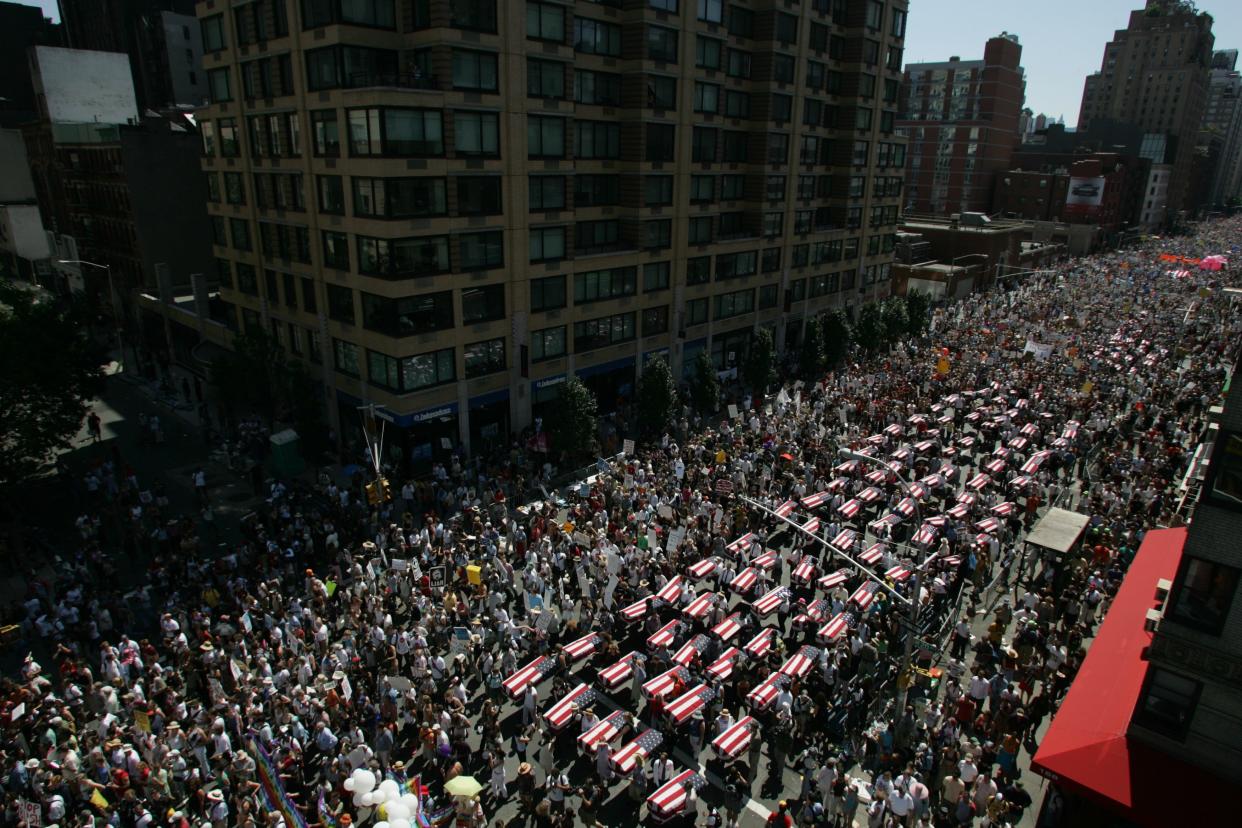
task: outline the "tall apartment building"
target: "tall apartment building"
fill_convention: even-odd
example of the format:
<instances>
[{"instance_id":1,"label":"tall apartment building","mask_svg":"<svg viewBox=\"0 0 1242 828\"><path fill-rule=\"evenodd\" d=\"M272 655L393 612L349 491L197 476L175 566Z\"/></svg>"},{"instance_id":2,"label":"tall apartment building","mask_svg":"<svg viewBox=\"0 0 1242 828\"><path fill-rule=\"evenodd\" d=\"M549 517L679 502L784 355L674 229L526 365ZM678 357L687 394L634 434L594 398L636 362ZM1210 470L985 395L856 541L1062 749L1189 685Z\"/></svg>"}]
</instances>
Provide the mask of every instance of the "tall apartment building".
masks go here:
<instances>
[{"instance_id":1,"label":"tall apartment building","mask_svg":"<svg viewBox=\"0 0 1242 828\"><path fill-rule=\"evenodd\" d=\"M706 350L722 372L738 367L757 328L773 329L778 346L793 347L808 316L832 306L850 308L887 293L906 147L894 127L907 10L904 0L815 0L797 4L768 0L617 0L613 2L390 0L301 2L265 0L237 7L210 0L198 4L212 104L199 110L222 290L237 329L268 330L295 356L320 365L331 414L345 437L357 428L357 406L371 403L390 424L389 439L416 460L509 437L548 410L570 372L593 388L604 412L630 396L646 359L665 356L678 377Z\"/></svg>"},{"instance_id":2,"label":"tall apartment building","mask_svg":"<svg viewBox=\"0 0 1242 828\"><path fill-rule=\"evenodd\" d=\"M982 60L963 61L955 56L944 62L908 64L905 69L899 127L908 138L906 209L924 213L989 212L994 173L1008 169L1011 155L1021 136L1025 81L1020 63L1021 47L1015 35L1004 34L988 39Z\"/></svg>"},{"instance_id":3,"label":"tall apartment building","mask_svg":"<svg viewBox=\"0 0 1242 828\"><path fill-rule=\"evenodd\" d=\"M1086 78L1077 129L1087 129L1095 118L1105 118L1138 125L1146 132L1166 134L1174 145L1168 207L1171 211L1194 210L1191 183L1192 165L1207 96L1210 63L1213 52L1212 18L1184 0L1151 0L1144 9L1131 11L1127 28L1116 31L1113 40L1106 45L1100 71Z\"/></svg>"},{"instance_id":4,"label":"tall apartment building","mask_svg":"<svg viewBox=\"0 0 1242 828\"><path fill-rule=\"evenodd\" d=\"M27 58L27 48L36 45L63 45L64 31L62 26L45 17L42 10L34 6L0 1L0 128L13 128L36 117L36 106Z\"/></svg>"},{"instance_id":5,"label":"tall apartment building","mask_svg":"<svg viewBox=\"0 0 1242 828\"><path fill-rule=\"evenodd\" d=\"M1210 180L1209 203L1224 204L1231 198L1242 195L1242 73L1237 72L1238 49L1216 51L1213 56L1208 89L1208 97L1204 112L1201 142L1212 144L1216 153L1217 163Z\"/></svg>"}]
</instances>

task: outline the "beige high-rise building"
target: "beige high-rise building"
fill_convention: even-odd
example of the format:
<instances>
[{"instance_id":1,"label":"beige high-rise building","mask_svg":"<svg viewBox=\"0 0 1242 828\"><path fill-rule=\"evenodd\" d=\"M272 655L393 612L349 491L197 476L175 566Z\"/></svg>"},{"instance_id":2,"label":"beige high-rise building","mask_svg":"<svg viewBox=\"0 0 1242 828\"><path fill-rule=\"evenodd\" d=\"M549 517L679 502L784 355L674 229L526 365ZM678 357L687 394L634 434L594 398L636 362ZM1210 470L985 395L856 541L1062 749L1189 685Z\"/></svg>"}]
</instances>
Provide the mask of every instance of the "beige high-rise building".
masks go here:
<instances>
[{"instance_id":1,"label":"beige high-rise building","mask_svg":"<svg viewBox=\"0 0 1242 828\"><path fill-rule=\"evenodd\" d=\"M905 0L748 0L578 0L260 0L243 4L198 2L210 102L199 110L223 298L235 329L260 328L277 337L291 355L320 367L330 412L346 436L357 430L357 406L373 403L389 423L388 440L416 461L509 438L547 411L568 373L583 377L607 412L631 396L645 361L664 356L680 378L706 350L722 372L740 365L754 331L767 326L781 347L795 347L810 315L886 296L906 149L894 129L907 7Z\"/></svg>"},{"instance_id":2,"label":"beige high-rise building","mask_svg":"<svg viewBox=\"0 0 1242 828\"><path fill-rule=\"evenodd\" d=\"M1127 28L1116 31L1113 40L1106 45L1100 71L1086 78L1077 129L1084 132L1097 118L1137 125L1150 134L1162 134L1169 137L1170 158L1154 160L1172 164L1168 205L1170 211L1193 210L1191 181L1193 159L1208 92L1209 68L1213 53L1212 17L1184 0L1151 0L1144 9L1131 11Z\"/></svg>"}]
</instances>

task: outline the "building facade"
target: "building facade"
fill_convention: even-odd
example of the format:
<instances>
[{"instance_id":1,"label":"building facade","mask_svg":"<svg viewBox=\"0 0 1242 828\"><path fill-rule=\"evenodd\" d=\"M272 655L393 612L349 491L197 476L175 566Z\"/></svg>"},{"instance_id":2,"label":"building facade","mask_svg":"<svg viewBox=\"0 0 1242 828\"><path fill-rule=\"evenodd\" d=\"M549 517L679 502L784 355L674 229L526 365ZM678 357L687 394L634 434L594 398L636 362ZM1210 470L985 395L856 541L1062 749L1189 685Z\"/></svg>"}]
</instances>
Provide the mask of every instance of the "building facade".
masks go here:
<instances>
[{"instance_id":1,"label":"building facade","mask_svg":"<svg viewBox=\"0 0 1242 828\"><path fill-rule=\"evenodd\" d=\"M632 0L605 2L378 0L362 3L262 0L234 10L218 2L198 3L211 104L199 110L223 298L232 307L235 330L263 329L296 357L318 365L342 437L356 433L358 405L374 404L407 457L420 462L454 449L502 443L554 406L560 383L573 372L593 389L605 413L629 398L646 359L664 356L680 378L705 351L721 372L737 369L757 328L773 329L778 346L793 347L810 314L886 295L906 151L895 124L907 3L823 0L792 6L767 0Z\"/></svg>"},{"instance_id":2,"label":"building facade","mask_svg":"<svg viewBox=\"0 0 1242 828\"><path fill-rule=\"evenodd\" d=\"M0 128L14 128L36 117L36 106L27 57L28 48L35 45L59 46L63 44L64 34L63 27L44 17L42 10L34 6L0 1Z\"/></svg>"},{"instance_id":3,"label":"building facade","mask_svg":"<svg viewBox=\"0 0 1242 828\"><path fill-rule=\"evenodd\" d=\"M1100 71L1086 78L1077 129L1086 131L1094 120L1101 118L1137 125L1146 133L1165 134L1175 141L1176 152L1171 160L1173 175L1168 196L1171 210L1192 212L1195 208L1191 184L1193 160L1207 97L1210 60L1213 53L1212 17L1183 0L1152 0L1145 9L1131 11L1127 28L1116 31L1113 39L1105 47Z\"/></svg>"},{"instance_id":4,"label":"building facade","mask_svg":"<svg viewBox=\"0 0 1242 828\"><path fill-rule=\"evenodd\" d=\"M1233 49L1216 51L1213 58L1202 130L1202 142L1214 145L1217 162L1210 179L1209 204L1222 205L1242 194L1242 74L1237 71L1238 50Z\"/></svg>"},{"instance_id":5,"label":"building facade","mask_svg":"<svg viewBox=\"0 0 1242 828\"><path fill-rule=\"evenodd\" d=\"M908 64L904 72L900 129L909 139L905 204L908 211L923 213L989 212L994 174L1007 169L1014 149L1021 137L1025 81L1020 63L1021 47L1015 35L1003 34L986 41L983 60L963 61L955 56L944 62Z\"/></svg>"}]
</instances>

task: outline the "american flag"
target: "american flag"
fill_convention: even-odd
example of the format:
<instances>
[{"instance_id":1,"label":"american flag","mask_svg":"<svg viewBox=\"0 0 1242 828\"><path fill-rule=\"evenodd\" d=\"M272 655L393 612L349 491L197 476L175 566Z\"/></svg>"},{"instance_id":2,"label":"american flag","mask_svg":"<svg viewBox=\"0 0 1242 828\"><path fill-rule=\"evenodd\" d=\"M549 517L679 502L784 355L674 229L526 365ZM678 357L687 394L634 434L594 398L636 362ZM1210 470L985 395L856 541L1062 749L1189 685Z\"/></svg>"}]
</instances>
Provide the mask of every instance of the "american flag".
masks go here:
<instances>
[{"instance_id":1,"label":"american flag","mask_svg":"<svg viewBox=\"0 0 1242 828\"><path fill-rule=\"evenodd\" d=\"M828 490L830 493L834 493L846 487L849 483L849 479L845 477L836 477L828 486Z\"/></svg>"},{"instance_id":2,"label":"american flag","mask_svg":"<svg viewBox=\"0 0 1242 828\"><path fill-rule=\"evenodd\" d=\"M907 448L902 448L892 453L891 457L896 461L900 461L904 463L909 460L913 453Z\"/></svg>"},{"instance_id":3,"label":"american flag","mask_svg":"<svg viewBox=\"0 0 1242 828\"><path fill-rule=\"evenodd\" d=\"M982 415L979 411L973 411L966 415L964 419L969 422L974 423L981 419Z\"/></svg>"},{"instance_id":4,"label":"american flag","mask_svg":"<svg viewBox=\"0 0 1242 828\"><path fill-rule=\"evenodd\" d=\"M997 458L990 461L984 465L984 468L993 473L998 474L1004 470L1006 466L1005 459ZM983 486L980 483L980 488Z\"/></svg>"},{"instance_id":5,"label":"american flag","mask_svg":"<svg viewBox=\"0 0 1242 828\"><path fill-rule=\"evenodd\" d=\"M675 776L650 795L647 800L648 809L655 819L663 821L683 811L688 800L690 790L698 790L706 784L706 780L691 770L684 770Z\"/></svg>"},{"instance_id":6,"label":"american flag","mask_svg":"<svg viewBox=\"0 0 1242 828\"><path fill-rule=\"evenodd\" d=\"M780 687L784 686L789 681L789 677L782 673L773 673L769 678L751 690L747 697L747 701L751 706L753 710L764 710L774 702L779 692Z\"/></svg>"},{"instance_id":7,"label":"american flag","mask_svg":"<svg viewBox=\"0 0 1242 828\"><path fill-rule=\"evenodd\" d=\"M944 565L951 567L958 566L961 562L961 555L951 555L945 557L941 560Z\"/></svg>"},{"instance_id":8,"label":"american flag","mask_svg":"<svg viewBox=\"0 0 1242 828\"><path fill-rule=\"evenodd\" d=\"M723 758L735 758L743 752L749 745L752 739L755 721L753 717L748 715L744 717L723 732L713 740L712 745L718 757Z\"/></svg>"},{"instance_id":9,"label":"american flag","mask_svg":"<svg viewBox=\"0 0 1242 828\"><path fill-rule=\"evenodd\" d=\"M747 567L740 572L730 583L730 588L741 594L747 593L754 585L757 582L759 575L758 571L752 567Z\"/></svg>"},{"instance_id":10,"label":"american flag","mask_svg":"<svg viewBox=\"0 0 1242 828\"><path fill-rule=\"evenodd\" d=\"M634 659L637 653L632 651L615 663L599 672L599 677L604 685L610 689L614 689L629 678L633 673Z\"/></svg>"},{"instance_id":11,"label":"american flag","mask_svg":"<svg viewBox=\"0 0 1242 828\"><path fill-rule=\"evenodd\" d=\"M754 558L750 563L750 565L759 567L766 570L774 567L778 558L777 552L767 551Z\"/></svg>"},{"instance_id":12,"label":"american flag","mask_svg":"<svg viewBox=\"0 0 1242 828\"><path fill-rule=\"evenodd\" d=\"M1003 446L995 449L992 453L995 457L1007 458L1012 453L1012 449Z\"/></svg>"},{"instance_id":13,"label":"american flag","mask_svg":"<svg viewBox=\"0 0 1242 828\"><path fill-rule=\"evenodd\" d=\"M569 722L572 717L575 707L580 708L591 703L595 698L595 691L583 682L569 692L566 696L549 708L543 717L546 724L554 730L560 730Z\"/></svg>"},{"instance_id":14,"label":"american flag","mask_svg":"<svg viewBox=\"0 0 1242 828\"><path fill-rule=\"evenodd\" d=\"M812 517L800 526L804 532L814 533L819 529L821 522L819 517Z\"/></svg>"},{"instance_id":15,"label":"american flag","mask_svg":"<svg viewBox=\"0 0 1242 828\"><path fill-rule=\"evenodd\" d=\"M977 491L982 489L990 483L991 479L987 474L979 473L967 483L968 487Z\"/></svg>"},{"instance_id":16,"label":"american flag","mask_svg":"<svg viewBox=\"0 0 1242 828\"><path fill-rule=\"evenodd\" d=\"M936 528L941 528L947 525L948 521L947 517L940 515L935 515L924 520L926 524Z\"/></svg>"},{"instance_id":17,"label":"american flag","mask_svg":"<svg viewBox=\"0 0 1242 828\"><path fill-rule=\"evenodd\" d=\"M738 647L731 647L718 658L710 665L706 668L706 672L722 680L728 679L732 672L737 658L741 651Z\"/></svg>"},{"instance_id":18,"label":"american flag","mask_svg":"<svg viewBox=\"0 0 1242 828\"><path fill-rule=\"evenodd\" d=\"M808 508L816 508L831 497L831 492L827 491L821 491L805 497L801 501L803 505Z\"/></svg>"},{"instance_id":19,"label":"american flag","mask_svg":"<svg viewBox=\"0 0 1242 828\"><path fill-rule=\"evenodd\" d=\"M821 598L816 600L806 607L804 614L804 618L816 622L822 621L831 607L830 602L826 599Z\"/></svg>"},{"instance_id":20,"label":"american flag","mask_svg":"<svg viewBox=\"0 0 1242 828\"><path fill-rule=\"evenodd\" d=\"M794 500L787 500L775 508L775 513L781 517L787 517L793 512L797 505Z\"/></svg>"},{"instance_id":21,"label":"american flag","mask_svg":"<svg viewBox=\"0 0 1242 828\"><path fill-rule=\"evenodd\" d=\"M974 505L978 499L978 495L975 493L967 491L962 491L957 496L957 502L966 505Z\"/></svg>"},{"instance_id":22,"label":"american flag","mask_svg":"<svg viewBox=\"0 0 1242 828\"><path fill-rule=\"evenodd\" d=\"M681 595L682 587L682 577L678 575L669 580L656 594L657 599L671 605L676 602Z\"/></svg>"},{"instance_id":23,"label":"american flag","mask_svg":"<svg viewBox=\"0 0 1242 828\"><path fill-rule=\"evenodd\" d=\"M816 560L809 556L802 558L792 573L792 578L799 581L808 582L814 577L816 566Z\"/></svg>"},{"instance_id":24,"label":"american flag","mask_svg":"<svg viewBox=\"0 0 1242 828\"><path fill-rule=\"evenodd\" d=\"M700 684L669 703L666 708L666 712L676 724L682 724L696 712L704 707L708 701L714 698L715 694L711 689L704 684Z\"/></svg>"},{"instance_id":25,"label":"american flag","mask_svg":"<svg viewBox=\"0 0 1242 828\"><path fill-rule=\"evenodd\" d=\"M1035 437L1038 433L1038 427L1033 423L1027 423L1020 431L1021 434L1027 437Z\"/></svg>"},{"instance_id":26,"label":"american flag","mask_svg":"<svg viewBox=\"0 0 1242 828\"><path fill-rule=\"evenodd\" d=\"M1009 481L1009 487L1011 488L1020 489L1031 483L1031 477L1024 475L1020 475L1013 478Z\"/></svg>"},{"instance_id":27,"label":"american flag","mask_svg":"<svg viewBox=\"0 0 1242 828\"><path fill-rule=\"evenodd\" d=\"M664 696L674 689L680 683L686 683L689 679L689 672L683 667L677 666L647 681L642 688L644 695L650 698Z\"/></svg>"},{"instance_id":28,"label":"american flag","mask_svg":"<svg viewBox=\"0 0 1242 828\"><path fill-rule=\"evenodd\" d=\"M1061 436L1065 439L1071 441L1075 439L1080 425L1077 421L1072 420L1067 422Z\"/></svg>"},{"instance_id":29,"label":"american flag","mask_svg":"<svg viewBox=\"0 0 1242 828\"><path fill-rule=\"evenodd\" d=\"M843 613L838 613L835 617L828 622L819 629L817 636L821 641L828 641L836 638L842 635L846 630L848 626L847 614Z\"/></svg>"},{"instance_id":30,"label":"american flag","mask_svg":"<svg viewBox=\"0 0 1242 828\"><path fill-rule=\"evenodd\" d=\"M573 661L577 661L594 653L599 644L602 639L598 634L591 633L575 641L568 644L564 645L563 649L566 655Z\"/></svg>"},{"instance_id":31,"label":"american flag","mask_svg":"<svg viewBox=\"0 0 1242 828\"><path fill-rule=\"evenodd\" d=\"M912 496L920 500L926 498L930 492L930 488L925 484L920 482L910 483L909 490Z\"/></svg>"},{"instance_id":32,"label":"american flag","mask_svg":"<svg viewBox=\"0 0 1242 828\"><path fill-rule=\"evenodd\" d=\"M886 440L885 436L881 434L876 434L868 437L866 441L870 444L874 446L882 445Z\"/></svg>"},{"instance_id":33,"label":"american flag","mask_svg":"<svg viewBox=\"0 0 1242 828\"><path fill-rule=\"evenodd\" d=\"M926 546L934 541L936 537L936 531L934 526L925 523L915 534L910 541L914 544Z\"/></svg>"},{"instance_id":34,"label":"american flag","mask_svg":"<svg viewBox=\"0 0 1242 828\"><path fill-rule=\"evenodd\" d=\"M965 519L969 512L969 504L958 503L946 511L947 515L955 519L960 520Z\"/></svg>"},{"instance_id":35,"label":"american flag","mask_svg":"<svg viewBox=\"0 0 1242 828\"><path fill-rule=\"evenodd\" d=\"M865 479L871 483L877 485L883 484L889 477L891 472L883 470L874 470L865 475Z\"/></svg>"},{"instance_id":36,"label":"american flag","mask_svg":"<svg viewBox=\"0 0 1242 828\"><path fill-rule=\"evenodd\" d=\"M722 620L712 628L711 633L726 642L739 632L741 628L740 617L740 613L733 613Z\"/></svg>"},{"instance_id":37,"label":"american flag","mask_svg":"<svg viewBox=\"0 0 1242 828\"><path fill-rule=\"evenodd\" d=\"M876 542L864 552L859 555L859 560L869 565L875 565L881 560L885 552L885 544L882 542Z\"/></svg>"},{"instance_id":38,"label":"american flag","mask_svg":"<svg viewBox=\"0 0 1242 828\"><path fill-rule=\"evenodd\" d=\"M837 510L847 519L851 519L857 515L861 510L862 505L856 497L842 503Z\"/></svg>"},{"instance_id":39,"label":"american flag","mask_svg":"<svg viewBox=\"0 0 1242 828\"><path fill-rule=\"evenodd\" d=\"M906 518L911 518L915 514L916 508L915 501L909 497L904 498L894 507L894 511Z\"/></svg>"},{"instance_id":40,"label":"american flag","mask_svg":"<svg viewBox=\"0 0 1242 828\"><path fill-rule=\"evenodd\" d=\"M968 435L967 436L958 437L957 443L963 448L971 448L976 442L976 437Z\"/></svg>"},{"instance_id":41,"label":"american flag","mask_svg":"<svg viewBox=\"0 0 1242 828\"><path fill-rule=\"evenodd\" d=\"M921 478L920 482L932 488L942 488L945 484L945 480L944 476L938 473L933 473Z\"/></svg>"},{"instance_id":42,"label":"american flag","mask_svg":"<svg viewBox=\"0 0 1242 828\"><path fill-rule=\"evenodd\" d=\"M895 437L899 437L903 433L903 429L900 424L892 423L884 429L884 432Z\"/></svg>"},{"instance_id":43,"label":"american flag","mask_svg":"<svg viewBox=\"0 0 1242 828\"><path fill-rule=\"evenodd\" d=\"M825 589L831 589L846 582L848 576L845 570L838 570L838 571L830 573L819 579L817 583Z\"/></svg>"},{"instance_id":44,"label":"american flag","mask_svg":"<svg viewBox=\"0 0 1242 828\"><path fill-rule=\"evenodd\" d=\"M872 503L883 498L883 492L874 486L871 486L861 492L857 495L857 499L865 503Z\"/></svg>"},{"instance_id":45,"label":"american flag","mask_svg":"<svg viewBox=\"0 0 1242 828\"><path fill-rule=\"evenodd\" d=\"M789 588L781 586L773 589L768 592L763 596L751 603L753 610L761 617L765 616L773 612L780 606L783 601L787 599L790 593Z\"/></svg>"},{"instance_id":46,"label":"american flag","mask_svg":"<svg viewBox=\"0 0 1242 828\"><path fill-rule=\"evenodd\" d=\"M985 547L989 546L993 539L993 536L986 533L977 533L975 540L976 547Z\"/></svg>"},{"instance_id":47,"label":"american flag","mask_svg":"<svg viewBox=\"0 0 1242 828\"><path fill-rule=\"evenodd\" d=\"M645 616L650 608L652 597L647 596L620 610L619 614L627 621L633 621Z\"/></svg>"},{"instance_id":48,"label":"american flag","mask_svg":"<svg viewBox=\"0 0 1242 828\"><path fill-rule=\"evenodd\" d=\"M1042 450L1032 455L1022 467L1021 470L1024 474L1033 474L1039 470L1045 460L1050 456L1051 452L1047 450Z\"/></svg>"},{"instance_id":49,"label":"american flag","mask_svg":"<svg viewBox=\"0 0 1242 828\"><path fill-rule=\"evenodd\" d=\"M854 604L861 610L867 609L874 600L879 585L873 581L868 581L859 587L850 598L849 601Z\"/></svg>"},{"instance_id":50,"label":"american flag","mask_svg":"<svg viewBox=\"0 0 1242 828\"><path fill-rule=\"evenodd\" d=\"M521 696L527 686L540 680L544 674L540 668L548 660L545 656L540 656L518 670L512 675L503 681L502 685L511 698L516 699Z\"/></svg>"},{"instance_id":51,"label":"american flag","mask_svg":"<svg viewBox=\"0 0 1242 828\"><path fill-rule=\"evenodd\" d=\"M796 678L801 678L810 670L819 654L818 648L808 645L804 645L794 655L790 657L780 669L780 673Z\"/></svg>"},{"instance_id":52,"label":"american flag","mask_svg":"<svg viewBox=\"0 0 1242 828\"><path fill-rule=\"evenodd\" d=\"M714 605L716 601L716 594L709 592L705 592L697 597L688 605L682 610L686 616L697 619L704 617Z\"/></svg>"},{"instance_id":53,"label":"american flag","mask_svg":"<svg viewBox=\"0 0 1242 828\"><path fill-rule=\"evenodd\" d=\"M708 639L706 635L699 634L682 646L672 658L673 662L682 666L688 667L698 659L702 652L708 646Z\"/></svg>"},{"instance_id":54,"label":"american flag","mask_svg":"<svg viewBox=\"0 0 1242 828\"><path fill-rule=\"evenodd\" d=\"M847 475L853 473L858 467L860 461L854 460L848 460L834 467L834 471L840 474Z\"/></svg>"},{"instance_id":55,"label":"american flag","mask_svg":"<svg viewBox=\"0 0 1242 828\"><path fill-rule=\"evenodd\" d=\"M1029 442L1027 438L1019 436L1010 440L1008 444L1009 447L1020 451L1026 448Z\"/></svg>"},{"instance_id":56,"label":"american flag","mask_svg":"<svg viewBox=\"0 0 1242 828\"><path fill-rule=\"evenodd\" d=\"M911 570L904 566L896 565L886 571L885 576L894 581L905 581L911 574Z\"/></svg>"},{"instance_id":57,"label":"american flag","mask_svg":"<svg viewBox=\"0 0 1242 828\"><path fill-rule=\"evenodd\" d=\"M614 769L620 774L628 774L633 768L640 757L644 758L650 755L663 741L662 733L653 729L647 729L640 735L612 755L610 761Z\"/></svg>"},{"instance_id":58,"label":"american flag","mask_svg":"<svg viewBox=\"0 0 1242 828\"><path fill-rule=\"evenodd\" d=\"M831 541L831 545L842 551L847 552L851 549L858 534L853 530L847 528L838 533Z\"/></svg>"},{"instance_id":59,"label":"american flag","mask_svg":"<svg viewBox=\"0 0 1242 828\"><path fill-rule=\"evenodd\" d=\"M627 715L624 711L618 710L611 714L585 733L581 734L577 740L580 750L587 755L592 755L600 744L612 741L618 735Z\"/></svg>"},{"instance_id":60,"label":"american flag","mask_svg":"<svg viewBox=\"0 0 1242 828\"><path fill-rule=\"evenodd\" d=\"M945 425L950 424L953 420L953 415L946 413L937 418L937 423Z\"/></svg>"},{"instance_id":61,"label":"american flag","mask_svg":"<svg viewBox=\"0 0 1242 828\"><path fill-rule=\"evenodd\" d=\"M708 558L692 564L689 568L689 573L694 579L698 580L706 577L715 571L719 567L719 562L717 558Z\"/></svg>"},{"instance_id":62,"label":"american flag","mask_svg":"<svg viewBox=\"0 0 1242 828\"><path fill-rule=\"evenodd\" d=\"M756 659L762 658L771 648L776 632L775 628L765 628L753 637L743 648L744 652Z\"/></svg>"},{"instance_id":63,"label":"american flag","mask_svg":"<svg viewBox=\"0 0 1242 828\"><path fill-rule=\"evenodd\" d=\"M750 546L756 537L754 533L747 533L727 545L726 549L735 554L746 551Z\"/></svg>"},{"instance_id":64,"label":"american flag","mask_svg":"<svg viewBox=\"0 0 1242 828\"><path fill-rule=\"evenodd\" d=\"M1006 501L995 505L991 508L991 512L995 515L1002 517L1007 517L1016 513L1018 508L1015 503Z\"/></svg>"},{"instance_id":65,"label":"american flag","mask_svg":"<svg viewBox=\"0 0 1242 828\"><path fill-rule=\"evenodd\" d=\"M994 517L988 517L976 523L975 527L978 531L988 533L994 533L1000 528L1000 522L998 518Z\"/></svg>"},{"instance_id":66,"label":"american flag","mask_svg":"<svg viewBox=\"0 0 1242 828\"><path fill-rule=\"evenodd\" d=\"M913 445L914 451L921 454L929 451L935 447L935 441L931 440L923 440Z\"/></svg>"},{"instance_id":67,"label":"american flag","mask_svg":"<svg viewBox=\"0 0 1242 828\"><path fill-rule=\"evenodd\" d=\"M684 625L680 620L674 619L666 624L658 630L647 639L647 646L652 649L663 647L671 646L682 629Z\"/></svg>"}]
</instances>

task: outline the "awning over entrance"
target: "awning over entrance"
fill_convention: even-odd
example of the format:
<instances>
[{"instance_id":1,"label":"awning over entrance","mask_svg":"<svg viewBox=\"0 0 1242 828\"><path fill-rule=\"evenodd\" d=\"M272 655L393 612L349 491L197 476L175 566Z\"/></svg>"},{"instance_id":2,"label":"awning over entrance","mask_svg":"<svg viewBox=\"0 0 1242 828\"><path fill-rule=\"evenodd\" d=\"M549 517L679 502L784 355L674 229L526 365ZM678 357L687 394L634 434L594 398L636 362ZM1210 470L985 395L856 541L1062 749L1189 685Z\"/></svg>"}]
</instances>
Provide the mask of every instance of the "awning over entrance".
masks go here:
<instances>
[{"instance_id":1,"label":"awning over entrance","mask_svg":"<svg viewBox=\"0 0 1242 828\"><path fill-rule=\"evenodd\" d=\"M1187 533L1185 528L1148 531L1086 658L1033 759L1031 768L1068 791L1078 792L1137 825L1151 826L1232 824L1236 818L1237 791L1226 782L1126 735L1147 671L1142 651L1151 642L1144 626L1147 611L1153 607L1156 581L1162 578L1174 579ZM1190 779L1197 790L1212 791L1211 796L1183 795L1178 793Z\"/></svg>"}]
</instances>

